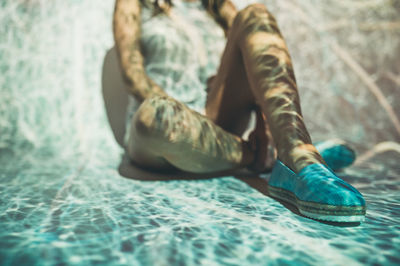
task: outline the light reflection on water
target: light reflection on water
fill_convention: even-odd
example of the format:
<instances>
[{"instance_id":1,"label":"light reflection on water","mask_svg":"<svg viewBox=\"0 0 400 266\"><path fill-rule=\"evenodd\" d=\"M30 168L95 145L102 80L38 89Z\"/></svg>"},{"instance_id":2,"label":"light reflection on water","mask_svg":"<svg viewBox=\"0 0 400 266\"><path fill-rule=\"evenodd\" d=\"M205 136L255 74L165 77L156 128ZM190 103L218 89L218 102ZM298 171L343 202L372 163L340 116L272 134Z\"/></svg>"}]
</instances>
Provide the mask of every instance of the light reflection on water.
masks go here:
<instances>
[{"instance_id":1,"label":"light reflection on water","mask_svg":"<svg viewBox=\"0 0 400 266\"><path fill-rule=\"evenodd\" d=\"M340 226L322 223L302 217L251 186L256 182L264 184L269 175L251 179L249 186L244 178L240 179L229 177L199 180L140 181L120 177L112 168L87 166L79 172L50 166L46 174L27 169L16 172L3 171L1 186L2 198L0 222L3 228L0 236L1 256L5 264L33 264L46 261L50 264L61 262L84 264L98 262L130 264L134 261L149 265L188 264L267 264L298 263L311 264L374 263L398 263L399 237L398 219L400 214L398 190L400 183L397 178L399 171L384 174L393 179L391 187L381 188L378 181L381 171L370 167L369 186L360 186L368 205L366 221L360 225L354 224ZM363 171L353 167L354 172L348 180L357 187Z\"/></svg>"}]
</instances>

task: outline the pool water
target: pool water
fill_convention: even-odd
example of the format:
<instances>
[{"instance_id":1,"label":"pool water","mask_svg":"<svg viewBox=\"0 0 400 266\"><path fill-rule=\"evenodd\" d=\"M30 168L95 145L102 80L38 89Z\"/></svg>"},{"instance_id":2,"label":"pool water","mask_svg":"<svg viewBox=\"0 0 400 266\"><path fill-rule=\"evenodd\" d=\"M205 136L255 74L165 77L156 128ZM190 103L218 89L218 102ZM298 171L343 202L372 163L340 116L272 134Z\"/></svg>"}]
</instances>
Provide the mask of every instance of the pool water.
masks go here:
<instances>
[{"instance_id":1,"label":"pool water","mask_svg":"<svg viewBox=\"0 0 400 266\"><path fill-rule=\"evenodd\" d=\"M346 66L326 55L331 38L341 38L340 31L315 45L317 55L323 59L313 71L307 70L308 61L294 44L302 40L310 42L301 30L311 30L307 36L315 41L316 36L305 22L297 30L289 29L296 21L283 12L294 9L301 18L301 9L310 8L312 1L306 1L296 7L291 0L283 4L271 0L271 10L276 11L284 33L293 52L306 119L314 139L341 137L356 147L359 158L353 166L337 174L356 187L365 197L367 204L366 221L360 224L339 224L323 223L303 217L292 207L270 197L266 190L269 174L194 178L179 174L155 175L120 162L124 153L114 140L107 121L101 91L101 69L106 51L113 46L111 22L114 1L82 1L6 0L0 4L0 265L81 265L96 264L119 265L400 265L400 151L399 136L392 120L376 99ZM367 60L362 63L374 76L391 108L398 114L400 104L393 100L400 96L394 81L378 79L384 71L394 71L388 58L385 66L379 58L375 60L381 71L371 68ZM396 28L390 32L357 32L364 40L381 39L383 51L396 57L396 41L386 39L387 34L399 34ZM315 6L313 19L321 18L325 9ZM359 55L349 40L347 48L357 60ZM390 18L392 10L380 8L378 14ZM366 48L358 53L372 57L373 52ZM331 9L339 13L342 7L338 4ZM319 82L327 82L322 92ZM333 77L323 76L330 69ZM318 104L313 97L321 99ZM349 11L346 18L351 19Z\"/></svg>"}]
</instances>

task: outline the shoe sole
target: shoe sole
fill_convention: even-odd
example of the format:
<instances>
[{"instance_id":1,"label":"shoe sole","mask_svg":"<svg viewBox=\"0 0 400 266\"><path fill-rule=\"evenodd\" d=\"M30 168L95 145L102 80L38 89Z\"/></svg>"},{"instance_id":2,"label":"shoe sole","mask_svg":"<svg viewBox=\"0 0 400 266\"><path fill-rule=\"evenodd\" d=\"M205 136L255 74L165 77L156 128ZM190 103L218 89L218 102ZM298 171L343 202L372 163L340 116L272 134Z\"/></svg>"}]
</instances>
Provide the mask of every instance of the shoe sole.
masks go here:
<instances>
[{"instance_id":1,"label":"shoe sole","mask_svg":"<svg viewBox=\"0 0 400 266\"><path fill-rule=\"evenodd\" d=\"M365 217L366 210L365 206L337 206L325 204L321 204L313 202L308 202L300 200L291 192L287 190L280 188L275 187L268 185L270 195L277 198L296 206L300 213L305 216L314 219L333 222L360 222L364 221Z\"/></svg>"}]
</instances>

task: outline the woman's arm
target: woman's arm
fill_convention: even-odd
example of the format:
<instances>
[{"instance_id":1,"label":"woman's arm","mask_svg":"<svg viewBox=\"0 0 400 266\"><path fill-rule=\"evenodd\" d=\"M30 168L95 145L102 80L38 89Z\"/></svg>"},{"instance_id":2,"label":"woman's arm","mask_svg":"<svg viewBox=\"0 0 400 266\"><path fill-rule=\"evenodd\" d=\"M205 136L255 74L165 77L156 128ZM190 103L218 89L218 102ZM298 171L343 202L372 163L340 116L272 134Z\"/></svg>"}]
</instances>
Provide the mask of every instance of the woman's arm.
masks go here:
<instances>
[{"instance_id":1,"label":"woman's arm","mask_svg":"<svg viewBox=\"0 0 400 266\"><path fill-rule=\"evenodd\" d=\"M141 8L139 0L116 0L116 2L113 19L113 29L114 37L123 73L130 86L129 92L140 102L154 95L166 95L162 88L149 78L145 72L143 61L143 57L141 53L139 40L140 34L140 12Z\"/></svg>"}]
</instances>

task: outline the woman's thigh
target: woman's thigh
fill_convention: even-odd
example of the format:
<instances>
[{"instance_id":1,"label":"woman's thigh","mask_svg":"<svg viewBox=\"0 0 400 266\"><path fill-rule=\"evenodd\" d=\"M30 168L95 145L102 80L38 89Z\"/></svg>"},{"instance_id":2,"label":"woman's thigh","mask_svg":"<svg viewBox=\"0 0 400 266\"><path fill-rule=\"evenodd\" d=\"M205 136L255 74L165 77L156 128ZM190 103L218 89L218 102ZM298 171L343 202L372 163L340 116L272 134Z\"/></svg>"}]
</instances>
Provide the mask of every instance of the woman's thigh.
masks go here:
<instances>
[{"instance_id":1,"label":"woman's thigh","mask_svg":"<svg viewBox=\"0 0 400 266\"><path fill-rule=\"evenodd\" d=\"M170 169L174 167L187 171L200 173L213 172L241 167L243 163L247 163L242 160L244 143L241 138L224 130L208 118L190 109L183 104L171 98L158 96L146 100L142 103L131 122L127 151L132 161L144 167L155 169Z\"/></svg>"},{"instance_id":2,"label":"woman's thigh","mask_svg":"<svg viewBox=\"0 0 400 266\"><path fill-rule=\"evenodd\" d=\"M247 77L241 52L237 42L235 25L234 23L228 33L227 42L221 58L220 64L216 75L211 78L208 83L208 92L206 106L206 116L225 129L236 134L241 135L247 127L250 115L255 107L255 99L251 91L249 82Z\"/></svg>"},{"instance_id":3,"label":"woman's thigh","mask_svg":"<svg viewBox=\"0 0 400 266\"><path fill-rule=\"evenodd\" d=\"M243 43L248 41L249 36L258 32L260 29L280 34L274 18L269 12L263 4L252 4L238 12L228 33L226 46L222 55L219 68L215 76L212 77L208 83L208 94L206 106L206 115L218 124L229 131L240 135L246 128L249 116L252 111L256 109L256 105L260 105L263 97L253 88L256 82L249 79L248 70L244 61L248 55L249 51L242 53ZM275 79L274 75L283 76L279 67L262 58L255 62L263 68L263 82L272 85L269 81ZM276 44L272 40L266 40L273 46ZM280 47L285 54L286 52L285 47ZM252 53L257 51L251 51Z\"/></svg>"}]
</instances>

